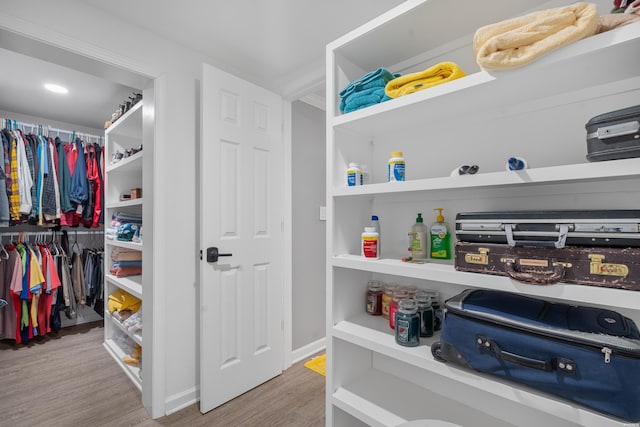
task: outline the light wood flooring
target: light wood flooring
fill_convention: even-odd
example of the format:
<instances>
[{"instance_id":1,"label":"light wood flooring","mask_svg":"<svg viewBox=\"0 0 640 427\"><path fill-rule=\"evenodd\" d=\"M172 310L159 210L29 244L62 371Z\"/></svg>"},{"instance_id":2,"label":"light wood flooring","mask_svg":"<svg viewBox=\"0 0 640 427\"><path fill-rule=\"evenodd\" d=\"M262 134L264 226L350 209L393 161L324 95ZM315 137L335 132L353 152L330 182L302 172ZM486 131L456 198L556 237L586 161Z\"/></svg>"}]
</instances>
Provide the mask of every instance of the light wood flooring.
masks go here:
<instances>
[{"instance_id":1,"label":"light wood flooring","mask_svg":"<svg viewBox=\"0 0 640 427\"><path fill-rule=\"evenodd\" d=\"M103 331L101 322L63 328L57 336L50 335L34 340L27 345L15 345L12 341L0 340L0 427L28 427L136 426L285 426L308 427L324 426L324 377L304 367L302 362L296 364L281 375L204 415L200 414L198 404L193 405L163 418L152 420L141 405L140 393L102 346Z\"/></svg>"}]
</instances>

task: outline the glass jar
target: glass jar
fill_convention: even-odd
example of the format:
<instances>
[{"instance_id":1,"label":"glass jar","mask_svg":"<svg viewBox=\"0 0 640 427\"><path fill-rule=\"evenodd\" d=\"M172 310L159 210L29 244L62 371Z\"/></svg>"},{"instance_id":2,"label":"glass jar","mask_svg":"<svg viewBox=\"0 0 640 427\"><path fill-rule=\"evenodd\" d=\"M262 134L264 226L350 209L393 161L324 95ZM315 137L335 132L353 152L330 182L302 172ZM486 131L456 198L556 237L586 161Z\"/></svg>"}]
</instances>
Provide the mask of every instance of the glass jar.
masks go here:
<instances>
[{"instance_id":1,"label":"glass jar","mask_svg":"<svg viewBox=\"0 0 640 427\"><path fill-rule=\"evenodd\" d=\"M395 329L395 314L398 308L398 302L403 299L408 299L408 293L403 288L399 287L394 290L393 297L389 307L389 325L391 329Z\"/></svg>"},{"instance_id":2,"label":"glass jar","mask_svg":"<svg viewBox=\"0 0 640 427\"><path fill-rule=\"evenodd\" d=\"M434 331L437 331L441 329L441 318L439 317L440 313L440 308L441 308L439 292L430 290L424 292L427 292L431 298L431 304L433 308L434 314Z\"/></svg>"},{"instance_id":3,"label":"glass jar","mask_svg":"<svg viewBox=\"0 0 640 427\"><path fill-rule=\"evenodd\" d=\"M367 285L366 302L366 311L368 314L377 316L382 315L382 297L383 293L382 282L375 280L370 280Z\"/></svg>"},{"instance_id":4,"label":"glass jar","mask_svg":"<svg viewBox=\"0 0 640 427\"><path fill-rule=\"evenodd\" d=\"M396 288L394 285L385 285L381 300L382 306L382 317L389 320L389 310L391 302L393 298L393 293Z\"/></svg>"},{"instance_id":5,"label":"glass jar","mask_svg":"<svg viewBox=\"0 0 640 427\"><path fill-rule=\"evenodd\" d=\"M398 308L395 314L395 341L400 345L410 347L414 347L419 345L419 337L420 321L416 301L409 299L401 299L398 304Z\"/></svg>"},{"instance_id":6,"label":"glass jar","mask_svg":"<svg viewBox=\"0 0 640 427\"><path fill-rule=\"evenodd\" d=\"M434 333L434 323L435 321L434 310L432 306L432 301L431 297L427 291L420 291L416 294L415 299L417 306L417 311L420 318L420 329L419 333L421 337L431 337Z\"/></svg>"},{"instance_id":7,"label":"glass jar","mask_svg":"<svg viewBox=\"0 0 640 427\"><path fill-rule=\"evenodd\" d=\"M415 286L409 285L411 286L404 286L404 289L407 291L409 300L410 299L413 299L418 290L419 289Z\"/></svg>"}]
</instances>

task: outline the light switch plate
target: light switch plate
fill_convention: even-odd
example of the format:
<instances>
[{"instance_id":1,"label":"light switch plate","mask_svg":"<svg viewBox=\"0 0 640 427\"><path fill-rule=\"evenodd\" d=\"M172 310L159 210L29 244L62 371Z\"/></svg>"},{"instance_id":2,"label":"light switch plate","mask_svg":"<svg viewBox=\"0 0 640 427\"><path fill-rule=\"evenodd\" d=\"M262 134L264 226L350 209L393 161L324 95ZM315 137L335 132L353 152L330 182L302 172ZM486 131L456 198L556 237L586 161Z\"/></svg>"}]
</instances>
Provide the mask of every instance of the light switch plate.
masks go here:
<instances>
[{"instance_id":1,"label":"light switch plate","mask_svg":"<svg viewBox=\"0 0 640 427\"><path fill-rule=\"evenodd\" d=\"M320 206L320 208L319 219L322 221L326 221L326 206Z\"/></svg>"}]
</instances>

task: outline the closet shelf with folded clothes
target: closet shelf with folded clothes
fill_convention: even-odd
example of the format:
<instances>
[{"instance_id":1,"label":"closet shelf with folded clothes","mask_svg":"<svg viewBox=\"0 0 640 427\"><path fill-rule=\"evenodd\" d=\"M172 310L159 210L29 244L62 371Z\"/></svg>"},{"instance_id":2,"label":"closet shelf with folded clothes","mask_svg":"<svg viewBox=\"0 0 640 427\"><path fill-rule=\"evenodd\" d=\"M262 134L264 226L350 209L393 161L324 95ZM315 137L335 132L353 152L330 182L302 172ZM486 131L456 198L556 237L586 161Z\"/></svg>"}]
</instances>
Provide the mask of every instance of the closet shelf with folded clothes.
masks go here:
<instances>
[{"instance_id":1,"label":"closet shelf with folded clothes","mask_svg":"<svg viewBox=\"0 0 640 427\"><path fill-rule=\"evenodd\" d=\"M390 132L412 127L417 123L438 123L452 116L465 117L472 115L490 115L507 105L518 106L517 112L521 114L551 105L561 105L569 94L576 102L580 102L580 89L586 85L603 87L603 93L614 87L617 82L638 79L637 68L634 59L620 53L640 49L640 24L634 23L592 35L548 51L528 63L512 69L492 70L482 70L475 62L470 37L456 42L470 51L465 61L458 61L467 75L449 82L346 114L342 114L336 107L333 117L329 117L330 124L340 129L371 134L382 132L388 127L388 123L379 119L383 113L385 117L392 117L394 126ZM547 76L545 86L522 84L536 79L540 76ZM336 73L338 78L351 78L355 81L359 76L352 72ZM385 52L379 52L379 63L388 63ZM575 74L576 70L590 70L577 79ZM343 87L350 82L338 80L333 85ZM416 65L401 64L414 72ZM417 70L425 67L421 62ZM388 70L393 70L395 66L389 66ZM349 69L358 68L351 65ZM426 109L430 114L424 115Z\"/></svg>"}]
</instances>

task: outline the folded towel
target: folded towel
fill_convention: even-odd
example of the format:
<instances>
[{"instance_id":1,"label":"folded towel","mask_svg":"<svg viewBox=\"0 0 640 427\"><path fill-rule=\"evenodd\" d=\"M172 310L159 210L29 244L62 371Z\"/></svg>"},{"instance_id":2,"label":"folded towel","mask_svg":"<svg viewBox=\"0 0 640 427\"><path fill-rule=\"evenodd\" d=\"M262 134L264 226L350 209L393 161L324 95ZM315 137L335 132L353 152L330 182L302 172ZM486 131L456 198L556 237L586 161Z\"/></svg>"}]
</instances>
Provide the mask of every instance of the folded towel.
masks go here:
<instances>
[{"instance_id":1,"label":"folded towel","mask_svg":"<svg viewBox=\"0 0 640 427\"><path fill-rule=\"evenodd\" d=\"M390 99L382 96L376 102L376 98L378 91L372 91L375 89L383 89L384 93L384 88L388 82L401 75L398 73L391 73L382 67L374 71L368 73L352 82L340 92L341 101L339 107L341 112L345 113L366 107ZM357 102L355 96L364 96ZM347 107L347 103L354 103L351 107Z\"/></svg>"},{"instance_id":2,"label":"folded towel","mask_svg":"<svg viewBox=\"0 0 640 427\"><path fill-rule=\"evenodd\" d=\"M399 77L387 83L385 90L388 97L395 98L412 93L466 76L463 70L456 64L452 62L442 62L431 67L423 71L409 74Z\"/></svg>"},{"instance_id":3,"label":"folded towel","mask_svg":"<svg viewBox=\"0 0 640 427\"><path fill-rule=\"evenodd\" d=\"M368 73L350 83L339 93L340 97L344 98L348 96L353 92L360 91L374 87L383 87L391 80L395 78L395 76L383 67L382 67Z\"/></svg>"},{"instance_id":4,"label":"folded towel","mask_svg":"<svg viewBox=\"0 0 640 427\"><path fill-rule=\"evenodd\" d=\"M378 87L376 88L371 88L361 91L353 93L341 102L341 110L346 113L368 107L385 101L391 99L385 95L385 87Z\"/></svg>"},{"instance_id":5,"label":"folded towel","mask_svg":"<svg viewBox=\"0 0 640 427\"><path fill-rule=\"evenodd\" d=\"M588 3L580 2L567 6L544 10L482 27L477 30L474 37L474 50L478 65L484 69L503 69L519 67L532 61L545 53L557 48L595 34L599 26L599 22L596 5Z\"/></svg>"}]
</instances>

